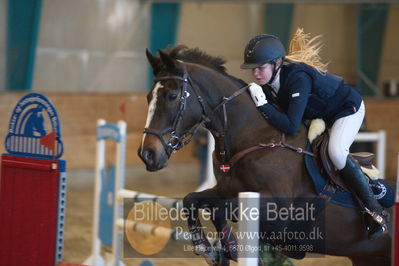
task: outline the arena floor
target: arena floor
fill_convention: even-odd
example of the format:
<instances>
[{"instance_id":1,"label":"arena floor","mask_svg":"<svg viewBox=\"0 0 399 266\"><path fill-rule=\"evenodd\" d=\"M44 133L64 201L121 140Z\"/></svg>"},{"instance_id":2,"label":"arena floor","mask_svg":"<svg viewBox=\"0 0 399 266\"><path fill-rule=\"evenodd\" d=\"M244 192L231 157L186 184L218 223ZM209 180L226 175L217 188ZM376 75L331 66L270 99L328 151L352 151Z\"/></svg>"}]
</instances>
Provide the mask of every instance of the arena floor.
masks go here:
<instances>
[{"instance_id":1,"label":"arena floor","mask_svg":"<svg viewBox=\"0 0 399 266\"><path fill-rule=\"evenodd\" d=\"M67 203L67 209L65 233L64 252L64 260L69 262L82 263L89 256L91 249L91 242L93 199L93 191L91 186L83 185L79 179L81 175L90 178L91 172L68 172L70 185L68 186ZM181 197L196 188L196 182L195 178L182 179L181 176L191 177L196 176L197 171L197 167L192 165L172 167L166 170L156 173L149 174L142 169L129 169L127 176L134 176L134 178L127 178L128 188L148 193L173 197ZM191 258L181 258L178 253L181 249L177 248L172 253L168 253L168 258L155 258L150 260L157 266L207 265L203 259ZM306 258L302 260L293 260L294 265L315 265L322 266L351 265L350 261L346 258L326 256L322 258ZM123 261L128 265L139 265L143 258L138 259L127 259ZM232 265L237 265L233 261Z\"/></svg>"}]
</instances>

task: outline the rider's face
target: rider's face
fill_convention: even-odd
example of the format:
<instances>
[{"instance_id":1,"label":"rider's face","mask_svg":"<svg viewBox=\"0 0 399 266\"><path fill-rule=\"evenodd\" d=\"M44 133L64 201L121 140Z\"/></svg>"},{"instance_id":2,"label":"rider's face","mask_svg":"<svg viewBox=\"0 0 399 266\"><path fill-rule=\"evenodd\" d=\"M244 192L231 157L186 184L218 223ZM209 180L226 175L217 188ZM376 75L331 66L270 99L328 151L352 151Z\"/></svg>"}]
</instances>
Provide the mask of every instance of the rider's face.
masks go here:
<instances>
[{"instance_id":1,"label":"rider's face","mask_svg":"<svg viewBox=\"0 0 399 266\"><path fill-rule=\"evenodd\" d=\"M273 72L273 65L269 63L267 63L263 65L256 68L252 69L252 74L257 81L258 84L260 85L264 85L268 83L272 76Z\"/></svg>"}]
</instances>

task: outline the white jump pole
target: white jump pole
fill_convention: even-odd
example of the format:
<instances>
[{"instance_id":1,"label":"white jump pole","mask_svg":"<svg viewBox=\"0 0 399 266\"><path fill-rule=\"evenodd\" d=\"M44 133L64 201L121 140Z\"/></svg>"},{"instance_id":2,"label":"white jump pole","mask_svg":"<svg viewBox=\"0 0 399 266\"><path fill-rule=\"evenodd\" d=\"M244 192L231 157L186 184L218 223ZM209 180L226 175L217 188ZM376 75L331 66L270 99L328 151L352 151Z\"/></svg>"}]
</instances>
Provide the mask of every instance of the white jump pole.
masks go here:
<instances>
[{"instance_id":1,"label":"white jump pole","mask_svg":"<svg viewBox=\"0 0 399 266\"><path fill-rule=\"evenodd\" d=\"M238 266L258 266L259 240L259 235L260 205L260 193L252 192L240 192L239 195L239 219L238 230L241 237L238 238Z\"/></svg>"},{"instance_id":2,"label":"white jump pole","mask_svg":"<svg viewBox=\"0 0 399 266\"><path fill-rule=\"evenodd\" d=\"M385 173L386 163L385 165L386 158L385 160L386 152L386 133L384 130L380 130L376 132L359 132L355 138L355 142L376 142L377 147L376 148L376 166L379 170L381 174L381 178L384 179L385 177Z\"/></svg>"},{"instance_id":3,"label":"white jump pole","mask_svg":"<svg viewBox=\"0 0 399 266\"><path fill-rule=\"evenodd\" d=\"M213 187L216 185L216 179L213 172L213 163L212 154L214 150L215 146L215 141L211 133L208 130L207 135L208 142L207 159L207 168L205 181L196 189L196 193Z\"/></svg>"},{"instance_id":4,"label":"white jump pole","mask_svg":"<svg viewBox=\"0 0 399 266\"><path fill-rule=\"evenodd\" d=\"M94 187L94 198L92 234L92 252L88 259L84 260L84 264L95 266L114 265L126 265L119 260L120 256L119 251L120 250L118 238L113 237L113 250L116 248L118 254L112 253L110 263L101 256L101 241L99 236L100 214L100 197L102 188L101 173L105 167L105 156L106 154L105 139L113 139L117 144L115 162L116 166L115 181L115 189L112 200L115 201L117 190L124 185L125 157L126 129L126 124L124 121L120 121L115 125L107 125L105 120L99 119L97 122L97 130L96 132L97 144L95 174ZM120 206L114 201L114 216L122 211ZM115 226L114 227L114 236L115 234Z\"/></svg>"},{"instance_id":5,"label":"white jump pole","mask_svg":"<svg viewBox=\"0 0 399 266\"><path fill-rule=\"evenodd\" d=\"M105 165L105 139L100 139L102 140L97 140L96 163L95 169L94 192L93 220L92 231L92 252L89 258L84 261L85 264L93 265L97 266L101 266L105 265L105 259L100 255L101 247L101 242L99 236L99 226L100 222L99 218L100 210L100 205L101 181L101 169L103 169ZM106 124L105 120L99 119L97 122L97 127L100 127Z\"/></svg>"},{"instance_id":6,"label":"white jump pole","mask_svg":"<svg viewBox=\"0 0 399 266\"><path fill-rule=\"evenodd\" d=\"M126 123L123 121L119 121L118 125L120 136L119 142L117 144L117 149L116 153L117 159L117 164L115 176L115 181L114 194L116 199L119 191L124 188L125 184L125 169L126 137ZM121 246L123 241L122 238L123 235L116 224L119 218L119 217L123 217L123 204L119 204L115 199L114 206L114 215L113 219L114 223L113 234L113 248L111 261L111 265L119 266L124 264L120 262L121 255L120 253L122 249Z\"/></svg>"}]
</instances>

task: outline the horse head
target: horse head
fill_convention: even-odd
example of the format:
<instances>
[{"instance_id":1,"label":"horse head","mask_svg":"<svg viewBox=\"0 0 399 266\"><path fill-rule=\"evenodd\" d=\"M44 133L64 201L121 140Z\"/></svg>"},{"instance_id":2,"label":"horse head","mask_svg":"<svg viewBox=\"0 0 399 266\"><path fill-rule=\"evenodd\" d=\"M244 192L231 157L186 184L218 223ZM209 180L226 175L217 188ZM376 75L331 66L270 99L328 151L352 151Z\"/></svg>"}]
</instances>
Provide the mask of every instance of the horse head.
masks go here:
<instances>
[{"instance_id":1,"label":"horse head","mask_svg":"<svg viewBox=\"0 0 399 266\"><path fill-rule=\"evenodd\" d=\"M168 159L170 158L172 152L181 148L187 144L200 126L204 109L203 103L199 100L198 93L194 88L185 63L174 58L165 52L159 51L160 57L154 56L147 50L146 54L148 60L152 66L155 78L153 87L147 96L148 106L148 112L142 142L138 150L138 154L145 164L148 171L156 171L166 167Z\"/></svg>"}]
</instances>

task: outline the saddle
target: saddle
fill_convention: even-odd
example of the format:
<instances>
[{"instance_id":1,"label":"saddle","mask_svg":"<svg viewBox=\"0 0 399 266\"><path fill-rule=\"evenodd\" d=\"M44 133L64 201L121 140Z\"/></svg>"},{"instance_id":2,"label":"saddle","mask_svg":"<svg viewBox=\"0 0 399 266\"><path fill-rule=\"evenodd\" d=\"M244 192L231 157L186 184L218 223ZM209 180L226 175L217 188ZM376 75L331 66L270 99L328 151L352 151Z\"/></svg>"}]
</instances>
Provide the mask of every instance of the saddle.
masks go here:
<instances>
[{"instance_id":1,"label":"saddle","mask_svg":"<svg viewBox=\"0 0 399 266\"><path fill-rule=\"evenodd\" d=\"M332 162L329 156L328 151L329 135L327 131L325 131L317 137L312 141L311 146L313 153L317 155L317 158L314 159L321 172L323 176L330 179L332 183L336 185L340 188L345 191L350 192L350 190L345 183L339 171L335 167ZM358 153L352 153L350 154L359 164L362 170L366 176L374 180L378 174L378 170L373 166L372 162L375 156L373 153L365 152L360 152Z\"/></svg>"}]
</instances>

